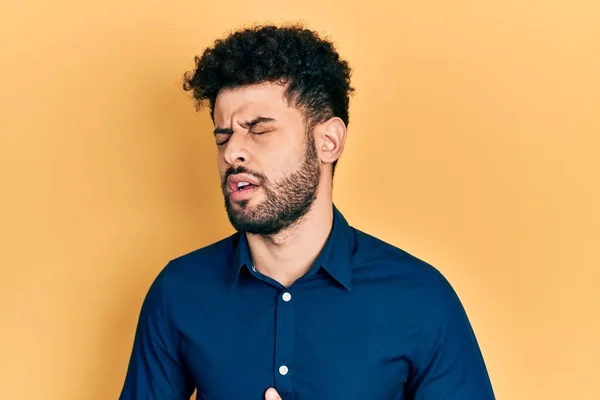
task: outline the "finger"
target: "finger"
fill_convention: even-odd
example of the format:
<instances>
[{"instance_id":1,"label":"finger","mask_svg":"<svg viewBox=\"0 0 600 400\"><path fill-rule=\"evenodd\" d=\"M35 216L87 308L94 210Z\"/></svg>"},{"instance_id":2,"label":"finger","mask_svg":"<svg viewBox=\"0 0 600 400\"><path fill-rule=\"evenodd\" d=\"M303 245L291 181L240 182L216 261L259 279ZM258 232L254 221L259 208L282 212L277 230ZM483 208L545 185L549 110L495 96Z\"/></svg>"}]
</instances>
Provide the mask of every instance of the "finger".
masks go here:
<instances>
[{"instance_id":1,"label":"finger","mask_svg":"<svg viewBox=\"0 0 600 400\"><path fill-rule=\"evenodd\" d=\"M265 396L265 400L282 400L277 391L273 388L270 388L266 391Z\"/></svg>"}]
</instances>

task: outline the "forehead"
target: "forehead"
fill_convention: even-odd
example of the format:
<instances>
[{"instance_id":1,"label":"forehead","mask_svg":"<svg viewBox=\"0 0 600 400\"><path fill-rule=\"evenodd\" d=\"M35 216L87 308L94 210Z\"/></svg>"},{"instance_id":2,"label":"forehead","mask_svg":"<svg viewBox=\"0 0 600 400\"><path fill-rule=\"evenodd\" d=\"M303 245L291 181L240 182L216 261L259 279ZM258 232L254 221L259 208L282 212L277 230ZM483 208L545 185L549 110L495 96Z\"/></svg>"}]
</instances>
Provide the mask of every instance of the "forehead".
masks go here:
<instances>
[{"instance_id":1,"label":"forehead","mask_svg":"<svg viewBox=\"0 0 600 400\"><path fill-rule=\"evenodd\" d=\"M298 110L290 105L285 97L285 88L282 84L266 83L250 85L240 87L223 89L218 94L215 102L214 113L215 124L220 125L233 120L250 118L259 116L270 117L283 120L291 118L296 119L300 114Z\"/></svg>"}]
</instances>

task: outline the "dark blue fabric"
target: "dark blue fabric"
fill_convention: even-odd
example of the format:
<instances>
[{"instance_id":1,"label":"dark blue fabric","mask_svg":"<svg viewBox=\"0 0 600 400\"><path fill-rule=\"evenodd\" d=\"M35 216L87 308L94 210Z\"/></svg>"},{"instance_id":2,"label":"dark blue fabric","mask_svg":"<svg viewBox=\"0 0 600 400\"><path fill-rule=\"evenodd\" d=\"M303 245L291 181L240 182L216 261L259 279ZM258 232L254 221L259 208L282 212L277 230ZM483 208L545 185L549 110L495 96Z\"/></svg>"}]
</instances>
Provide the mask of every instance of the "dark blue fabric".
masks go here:
<instances>
[{"instance_id":1,"label":"dark blue fabric","mask_svg":"<svg viewBox=\"0 0 600 400\"><path fill-rule=\"evenodd\" d=\"M484 362L473 331L459 299L448 282L435 268L404 251L350 226L334 205L334 224L326 245L310 271L287 289L253 269L245 235L239 233L171 261L159 274L151 286L142 306L129 365L120 400L152 400L189 399L194 389L198 389L197 399L216 400L261 400L267 387L274 386L285 400L391 400L408 399L431 400L490 400L494 396Z\"/></svg>"}]
</instances>

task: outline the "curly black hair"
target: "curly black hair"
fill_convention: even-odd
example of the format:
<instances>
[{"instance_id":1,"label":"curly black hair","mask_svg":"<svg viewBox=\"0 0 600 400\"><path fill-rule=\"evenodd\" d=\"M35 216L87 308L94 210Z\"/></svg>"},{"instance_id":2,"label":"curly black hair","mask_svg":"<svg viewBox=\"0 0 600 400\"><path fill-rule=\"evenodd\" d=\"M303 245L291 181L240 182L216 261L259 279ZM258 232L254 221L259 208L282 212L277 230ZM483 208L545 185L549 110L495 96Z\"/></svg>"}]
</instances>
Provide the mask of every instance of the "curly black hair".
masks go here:
<instances>
[{"instance_id":1,"label":"curly black hair","mask_svg":"<svg viewBox=\"0 0 600 400\"><path fill-rule=\"evenodd\" d=\"M214 46L206 49L201 57L195 56L196 70L187 72L184 76L184 90L193 92L199 109L208 101L211 116L214 120L214 106L217 95L221 89L267 82L274 82L286 85L285 95L289 102L302 111L309 132L313 126L332 117L339 117L347 126L349 122L349 97L355 89L350 86L351 69L347 61L341 59L332 42L322 38L318 34L296 23L281 26L269 25L260 25L231 33L224 39L219 39L214 42Z\"/></svg>"}]
</instances>

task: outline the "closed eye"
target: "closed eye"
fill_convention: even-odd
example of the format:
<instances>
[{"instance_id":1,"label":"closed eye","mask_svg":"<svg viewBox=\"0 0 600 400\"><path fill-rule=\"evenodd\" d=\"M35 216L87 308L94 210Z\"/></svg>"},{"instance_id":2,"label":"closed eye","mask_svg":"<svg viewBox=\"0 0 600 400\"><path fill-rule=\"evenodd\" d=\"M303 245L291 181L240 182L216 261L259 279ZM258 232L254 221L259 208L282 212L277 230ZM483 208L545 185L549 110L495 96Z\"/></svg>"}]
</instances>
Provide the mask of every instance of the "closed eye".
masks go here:
<instances>
[{"instance_id":1,"label":"closed eye","mask_svg":"<svg viewBox=\"0 0 600 400\"><path fill-rule=\"evenodd\" d=\"M249 132L256 135L259 135L267 133L271 131L270 129L257 129L255 130L253 129L249 131Z\"/></svg>"},{"instance_id":2,"label":"closed eye","mask_svg":"<svg viewBox=\"0 0 600 400\"><path fill-rule=\"evenodd\" d=\"M276 129L268 123L273 121L267 120L269 121L259 121L253 122L248 124L248 132L254 135L261 135L269 133ZM224 128L216 128L214 133L217 140L217 146L221 146L227 143L230 137L233 133L232 129Z\"/></svg>"},{"instance_id":3,"label":"closed eye","mask_svg":"<svg viewBox=\"0 0 600 400\"><path fill-rule=\"evenodd\" d=\"M258 117L251 121L241 124L244 127L248 129L250 133L257 135L265 134L273 130L273 126L272 126L275 121L273 118L265 117Z\"/></svg>"},{"instance_id":4,"label":"closed eye","mask_svg":"<svg viewBox=\"0 0 600 400\"><path fill-rule=\"evenodd\" d=\"M226 144L229 140L230 135L226 134L218 134L217 136L216 134L217 142L217 146L220 146Z\"/></svg>"}]
</instances>

